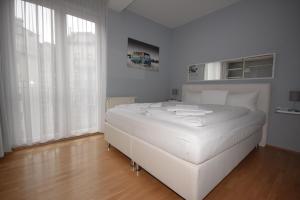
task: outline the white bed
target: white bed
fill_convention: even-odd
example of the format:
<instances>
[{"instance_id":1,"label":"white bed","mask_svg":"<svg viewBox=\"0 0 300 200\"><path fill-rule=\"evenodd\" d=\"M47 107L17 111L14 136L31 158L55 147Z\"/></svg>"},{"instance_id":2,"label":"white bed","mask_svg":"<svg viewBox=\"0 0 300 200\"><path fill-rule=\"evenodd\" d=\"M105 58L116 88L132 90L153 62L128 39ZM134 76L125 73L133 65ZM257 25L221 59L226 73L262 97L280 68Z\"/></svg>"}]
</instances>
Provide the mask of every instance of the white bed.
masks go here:
<instances>
[{"instance_id":1,"label":"white bed","mask_svg":"<svg viewBox=\"0 0 300 200\"><path fill-rule=\"evenodd\" d=\"M125 109L121 107L109 110L107 114L107 119L105 133L105 139L111 144L129 157L135 162L168 186L180 195L186 199L202 199L259 143L264 146L266 137L267 123L264 124L264 115L261 111L268 113L269 104L270 88L269 84L248 84L232 85L183 85L183 95L189 91L199 91L210 89L223 90L227 90L232 93L238 93L255 91L259 90L258 102L257 106L260 111L249 111L245 112L240 109L236 110L232 108L235 112L228 112L228 116L233 113L240 113L235 117L222 122L218 122L217 126L213 125L207 125L199 127L191 127L169 121L163 121L152 116L148 116L143 113Z\"/></svg>"},{"instance_id":2,"label":"white bed","mask_svg":"<svg viewBox=\"0 0 300 200\"><path fill-rule=\"evenodd\" d=\"M165 112L161 111L168 106L172 106L168 103L164 103L160 109L156 108L146 107L149 104L137 104L140 109L136 109L135 105L124 105L110 109L107 113L106 121L116 128L157 147L177 157L192 163L195 164L199 164L211 158L250 136L253 132L261 127L264 122L264 115L262 111L248 111L248 109L229 106L209 105L203 107L214 111L215 112L202 117L212 124L195 127L179 123L182 117L173 114L174 121L170 120L169 114L167 114L166 119L163 118ZM154 116L145 114L148 110L152 111L154 108L158 116ZM212 122L216 120L217 126ZM226 108L218 112L222 107Z\"/></svg>"}]
</instances>

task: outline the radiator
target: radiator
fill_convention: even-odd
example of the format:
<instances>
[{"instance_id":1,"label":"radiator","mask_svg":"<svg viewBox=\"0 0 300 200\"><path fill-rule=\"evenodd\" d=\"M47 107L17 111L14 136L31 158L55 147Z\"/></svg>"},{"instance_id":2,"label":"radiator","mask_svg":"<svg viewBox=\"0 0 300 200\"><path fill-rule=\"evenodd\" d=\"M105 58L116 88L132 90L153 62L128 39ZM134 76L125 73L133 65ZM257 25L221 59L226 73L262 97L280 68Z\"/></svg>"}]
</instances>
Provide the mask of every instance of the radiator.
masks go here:
<instances>
[{"instance_id":1,"label":"radiator","mask_svg":"<svg viewBox=\"0 0 300 200\"><path fill-rule=\"evenodd\" d=\"M106 109L109 109L117 105L123 104L127 104L134 103L135 101L135 97L108 97L106 101Z\"/></svg>"}]
</instances>

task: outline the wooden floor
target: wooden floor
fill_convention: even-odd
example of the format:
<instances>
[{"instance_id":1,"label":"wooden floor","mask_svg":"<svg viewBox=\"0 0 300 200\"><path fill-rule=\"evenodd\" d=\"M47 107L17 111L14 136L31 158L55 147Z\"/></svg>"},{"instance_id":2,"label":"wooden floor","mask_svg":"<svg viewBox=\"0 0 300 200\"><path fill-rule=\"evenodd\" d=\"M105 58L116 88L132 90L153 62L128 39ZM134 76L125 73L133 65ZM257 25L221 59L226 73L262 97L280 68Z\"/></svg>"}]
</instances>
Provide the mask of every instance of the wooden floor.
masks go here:
<instances>
[{"instance_id":1,"label":"wooden floor","mask_svg":"<svg viewBox=\"0 0 300 200\"><path fill-rule=\"evenodd\" d=\"M119 199L142 200L153 199L157 200L162 199L170 200L183 199L142 169L138 177L131 169L128 158L113 148L108 152L102 135L98 135L79 139L68 141L17 151L8 155L4 158L0 160L0 199L7 200L13 199L20 200L24 199L33 200L37 199L74 200ZM300 199L300 155L268 147L255 150L216 187L206 198L206 200L245 200L274 199L287 200Z\"/></svg>"}]
</instances>

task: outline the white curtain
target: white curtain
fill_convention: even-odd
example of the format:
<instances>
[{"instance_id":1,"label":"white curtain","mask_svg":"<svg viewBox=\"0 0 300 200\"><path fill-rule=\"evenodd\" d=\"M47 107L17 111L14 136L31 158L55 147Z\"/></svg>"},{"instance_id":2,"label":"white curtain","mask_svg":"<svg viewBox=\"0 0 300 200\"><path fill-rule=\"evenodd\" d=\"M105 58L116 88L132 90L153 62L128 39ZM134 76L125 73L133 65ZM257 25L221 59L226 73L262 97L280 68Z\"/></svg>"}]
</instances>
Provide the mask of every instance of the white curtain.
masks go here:
<instances>
[{"instance_id":1,"label":"white curtain","mask_svg":"<svg viewBox=\"0 0 300 200\"><path fill-rule=\"evenodd\" d=\"M2 0L1 7L5 6L7 10L1 22L7 30L0 38L8 41L1 45L1 57L8 55L0 68L6 73L1 73L1 78L6 75L2 94L5 104L1 106L2 123L7 122L11 125L3 129L2 135L7 135L7 141L2 141L10 146L18 146L58 139L89 133L103 131L106 87L106 31L105 27L106 9L106 2L99 0L88 1L70 0L58 1L52 0L44 1ZM7 47L11 47L9 51L5 52Z\"/></svg>"}]
</instances>

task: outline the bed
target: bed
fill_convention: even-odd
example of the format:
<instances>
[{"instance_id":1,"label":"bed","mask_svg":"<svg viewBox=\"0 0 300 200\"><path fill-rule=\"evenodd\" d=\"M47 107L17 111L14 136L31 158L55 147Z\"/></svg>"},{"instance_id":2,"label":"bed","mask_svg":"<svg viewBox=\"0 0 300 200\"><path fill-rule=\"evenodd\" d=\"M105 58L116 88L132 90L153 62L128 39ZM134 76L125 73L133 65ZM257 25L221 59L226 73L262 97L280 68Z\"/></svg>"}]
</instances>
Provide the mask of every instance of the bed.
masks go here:
<instances>
[{"instance_id":1,"label":"bed","mask_svg":"<svg viewBox=\"0 0 300 200\"><path fill-rule=\"evenodd\" d=\"M212 111L213 114L209 114L214 120L219 119L216 125L209 125L209 117L204 117L205 121L201 120L201 125L198 120L196 126L192 126L175 122L191 120L189 118L185 118L172 115L173 119L169 117L161 120L162 113L170 113L164 111L175 107L169 103L164 103L159 106L152 104L139 104L138 107L122 106L108 110L105 128L105 138L108 143L112 145L130 158L137 164L154 176L184 198L193 200L202 199L253 149L258 145L264 146L266 144L270 91L270 84L251 84L201 85L191 84L182 86L182 97L186 96L190 92L195 93L208 90L228 91L231 94L237 94L258 91L257 107L258 111L249 111L248 109L236 108L233 106L219 106L203 105L202 110L207 111Z\"/></svg>"}]
</instances>

